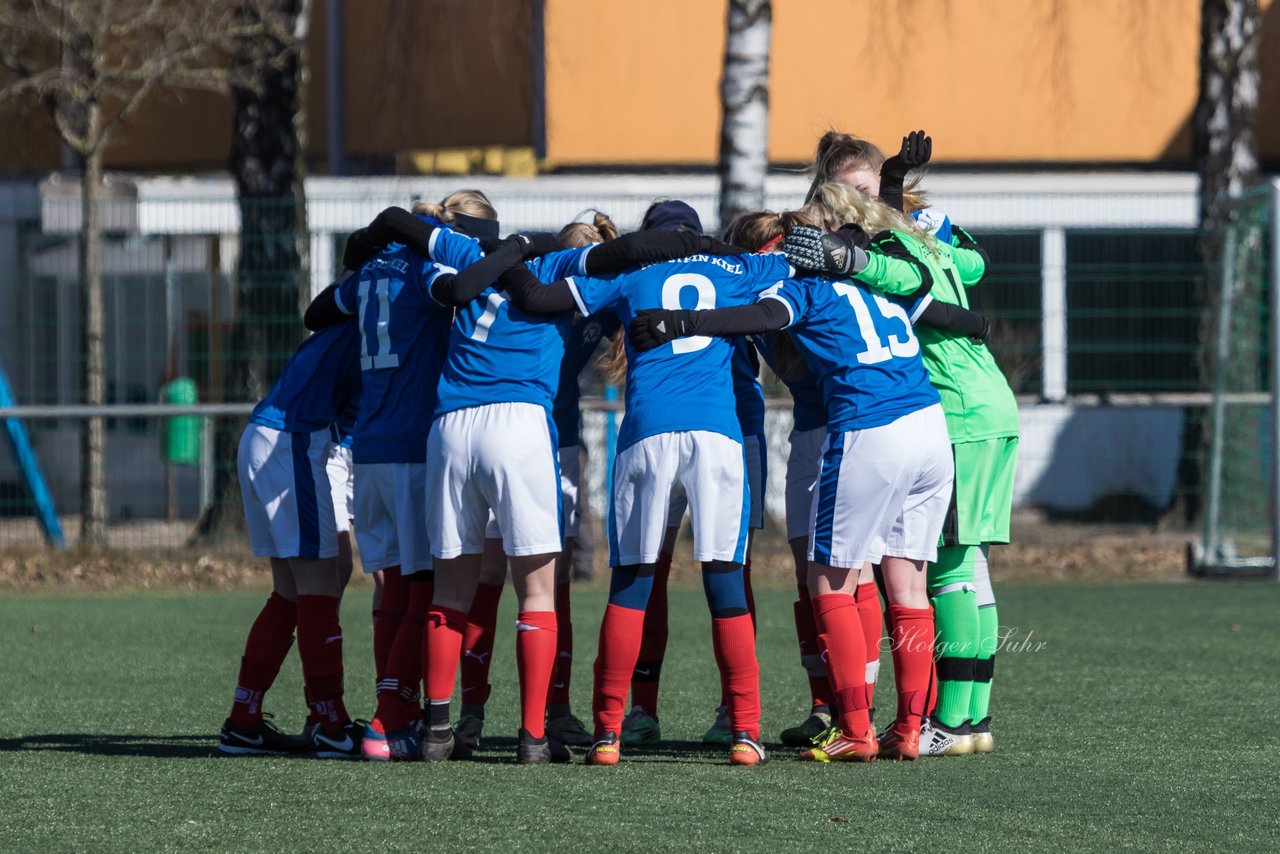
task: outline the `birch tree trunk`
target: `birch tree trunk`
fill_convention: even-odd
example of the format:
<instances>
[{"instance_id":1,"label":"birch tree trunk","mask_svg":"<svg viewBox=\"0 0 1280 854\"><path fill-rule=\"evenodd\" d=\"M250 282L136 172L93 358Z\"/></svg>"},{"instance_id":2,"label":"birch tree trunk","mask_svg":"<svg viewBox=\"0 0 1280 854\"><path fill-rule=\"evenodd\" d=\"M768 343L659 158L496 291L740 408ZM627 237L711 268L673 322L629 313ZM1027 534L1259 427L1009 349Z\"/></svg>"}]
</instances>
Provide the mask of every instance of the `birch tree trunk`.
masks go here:
<instances>
[{"instance_id":1,"label":"birch tree trunk","mask_svg":"<svg viewBox=\"0 0 1280 854\"><path fill-rule=\"evenodd\" d=\"M1201 331L1200 368L1205 385L1217 393L1260 391L1264 386L1262 355L1264 329L1261 310L1266 200L1248 198L1260 177L1256 149L1260 80L1258 53L1261 20L1257 0L1202 0L1199 98L1193 116L1193 146L1200 183L1200 238L1207 287ZM1231 500L1205 506L1227 530L1265 513L1267 487L1258 480L1257 443L1262 413L1252 406L1232 406L1210 419L1203 439L1196 437L1194 450L1206 454L1207 471L1200 472L1200 491L1208 490ZM1208 549L1217 549L1217 543L1204 543Z\"/></svg>"},{"instance_id":2,"label":"birch tree trunk","mask_svg":"<svg viewBox=\"0 0 1280 854\"><path fill-rule=\"evenodd\" d=\"M765 205L765 181L768 163L768 121L769 105L768 82L772 11L770 0L728 0L727 33L721 85L722 119L719 152L720 197L719 216L721 229L725 228L733 218L743 213L763 209Z\"/></svg>"}]
</instances>

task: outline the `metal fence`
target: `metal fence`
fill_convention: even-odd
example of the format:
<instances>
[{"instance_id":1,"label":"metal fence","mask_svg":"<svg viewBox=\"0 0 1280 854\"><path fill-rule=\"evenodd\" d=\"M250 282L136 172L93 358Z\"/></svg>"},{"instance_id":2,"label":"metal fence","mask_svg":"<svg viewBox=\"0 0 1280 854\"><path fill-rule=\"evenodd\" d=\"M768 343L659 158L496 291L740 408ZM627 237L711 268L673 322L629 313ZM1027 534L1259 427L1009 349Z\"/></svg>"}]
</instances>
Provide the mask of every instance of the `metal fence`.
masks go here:
<instances>
[{"instance_id":1,"label":"metal fence","mask_svg":"<svg viewBox=\"0 0 1280 854\"><path fill-rule=\"evenodd\" d=\"M1258 284L1237 288L1225 338L1218 338L1220 272L1202 261L1194 181L1184 176L938 177L932 199L987 246L993 267L970 299L994 321L990 346L1021 401L1023 434L1016 502L1058 519L1159 522L1199 533L1205 529L1211 475L1217 478L1213 500L1219 542L1264 542L1269 555L1271 429L1266 264L1255 265ZM684 197L716 227L711 179L693 176L581 176L562 179L317 179L308 183L307 238L276 256L302 258L308 265L255 270L256 282L285 294L274 306L247 303L239 228L244 213L226 181L162 179L117 182L103 204L107 233L103 261L106 308L107 472L111 542L128 547L181 546L201 509L213 501L215 420L242 417L304 334L296 310L334 275L346 235L388 205L439 197L460 186L479 186L493 198L505 229L555 229L591 206L612 214L624 230L635 226L654 197ZM0 187L0 367L8 377L15 403L0 414L21 420L59 516L66 522L80 512L79 429L83 402L77 196L73 187L52 179L39 187ZM41 536L26 478L14 454L0 453L0 545L39 542ZM789 417L783 387L767 376L772 481L768 507L779 516ZM599 379L589 376L586 429L596 505L602 502L609 420ZM804 195L803 176L771 177L768 202L775 209L794 207ZM1258 253L1273 255L1267 199L1243 206L1267 233ZM257 337L236 338L247 312L254 312ZM1216 376L1218 340L1236 370Z\"/></svg>"}]
</instances>

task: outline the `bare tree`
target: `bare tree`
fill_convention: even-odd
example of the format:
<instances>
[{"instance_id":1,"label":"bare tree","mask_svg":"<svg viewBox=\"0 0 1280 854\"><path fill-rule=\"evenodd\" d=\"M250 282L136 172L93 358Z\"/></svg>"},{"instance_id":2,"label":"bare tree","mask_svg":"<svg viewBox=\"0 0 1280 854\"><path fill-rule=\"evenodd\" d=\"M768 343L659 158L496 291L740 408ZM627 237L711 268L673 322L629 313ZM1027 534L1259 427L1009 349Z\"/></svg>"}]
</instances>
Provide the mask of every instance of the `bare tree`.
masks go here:
<instances>
[{"instance_id":1,"label":"bare tree","mask_svg":"<svg viewBox=\"0 0 1280 854\"><path fill-rule=\"evenodd\" d=\"M1201 244L1208 290L1201 335L1201 374L1222 402L1223 393L1260 391L1263 386L1262 342L1263 242L1266 210L1265 201L1249 193L1258 185L1257 130L1261 78L1258 59L1261 24L1258 0L1202 0L1199 95L1192 122L1194 155L1200 179ZM1260 413L1249 407L1235 407L1229 418L1223 402L1213 408L1208 427L1208 472L1199 475L1210 500L1211 529L1218 525L1215 496L1232 494L1231 513L1221 516L1225 527L1250 515L1260 520L1266 500L1266 485L1257 479L1256 450ZM1218 543L1204 543L1207 548L1216 549Z\"/></svg>"},{"instance_id":2,"label":"bare tree","mask_svg":"<svg viewBox=\"0 0 1280 854\"><path fill-rule=\"evenodd\" d=\"M49 110L61 141L81 159L80 275L82 286L82 382L87 405L105 404L103 283L101 266L102 234L99 206L104 154L111 141L153 92L163 87L226 90L247 70L245 64L231 65L226 60L233 45L258 42L271 19L268 14L246 15L243 8L262 0L175 2L168 0L0 0L0 62L12 72L14 80L0 89L0 99L36 99ZM105 544L107 507L104 466L105 431L103 417L87 418L81 433L81 543L92 546Z\"/></svg>"},{"instance_id":3,"label":"bare tree","mask_svg":"<svg viewBox=\"0 0 1280 854\"><path fill-rule=\"evenodd\" d=\"M719 215L722 229L738 214L765 208L765 181L768 163L768 122L769 106L768 83L772 15L771 0L729 0L727 15L727 34L721 84L722 118L719 153L720 196Z\"/></svg>"},{"instance_id":4,"label":"bare tree","mask_svg":"<svg viewBox=\"0 0 1280 854\"><path fill-rule=\"evenodd\" d=\"M244 16L267 15L277 25L256 40L237 45L233 61L247 70L262 68L254 86L234 86L233 142L229 165L237 190L240 213L240 244L236 280L236 313L227 382L238 400L255 400L264 396L303 336L299 317L309 292L309 239L303 183L305 175L305 91L308 77L304 47L310 20L311 0L266 0L262 7L243 9ZM194 538L205 541L222 539L244 528L236 460L242 420L220 418L215 434L214 500L197 524Z\"/></svg>"}]
</instances>

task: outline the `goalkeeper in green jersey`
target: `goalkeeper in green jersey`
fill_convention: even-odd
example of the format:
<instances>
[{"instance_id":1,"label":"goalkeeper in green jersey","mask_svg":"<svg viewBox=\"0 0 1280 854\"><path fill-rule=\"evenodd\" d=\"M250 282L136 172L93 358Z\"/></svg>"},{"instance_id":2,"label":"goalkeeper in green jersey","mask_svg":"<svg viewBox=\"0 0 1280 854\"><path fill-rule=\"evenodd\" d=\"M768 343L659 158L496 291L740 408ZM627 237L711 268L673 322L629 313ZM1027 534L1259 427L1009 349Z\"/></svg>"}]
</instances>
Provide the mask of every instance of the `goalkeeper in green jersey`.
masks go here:
<instances>
[{"instance_id":1,"label":"goalkeeper in green jersey","mask_svg":"<svg viewBox=\"0 0 1280 854\"><path fill-rule=\"evenodd\" d=\"M987 565L989 545L1009 542L1009 527L1018 439L1018 412L1011 389L983 342L987 333L972 337L921 327L918 332L933 384L940 392L955 457L956 476L953 503L943 534L938 562L929 567L929 587L937 628L938 697L921 740L922 755L953 755L992 751L989 703L998 633L998 618ZM923 199L906 180L908 174L929 161L932 141L920 130L905 137L898 155L887 159L875 145L847 134L827 133L818 143L816 176L811 196L828 180L847 186L906 211L935 239L922 242L900 234L893 238L933 274L932 297L937 301L968 309L966 289L981 280L989 264L986 254L970 235L937 209L926 207Z\"/></svg>"}]
</instances>

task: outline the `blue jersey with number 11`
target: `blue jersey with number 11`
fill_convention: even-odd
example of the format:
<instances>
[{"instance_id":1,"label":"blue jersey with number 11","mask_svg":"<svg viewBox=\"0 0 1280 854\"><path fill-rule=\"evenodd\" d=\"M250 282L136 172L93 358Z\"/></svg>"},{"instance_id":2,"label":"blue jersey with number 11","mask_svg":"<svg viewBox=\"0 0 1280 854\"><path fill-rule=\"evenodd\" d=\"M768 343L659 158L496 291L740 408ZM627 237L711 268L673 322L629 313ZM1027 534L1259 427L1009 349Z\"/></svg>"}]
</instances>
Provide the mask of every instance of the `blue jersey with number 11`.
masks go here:
<instances>
[{"instance_id":1,"label":"blue jersey with number 11","mask_svg":"<svg viewBox=\"0 0 1280 854\"><path fill-rule=\"evenodd\" d=\"M355 463L423 463L439 377L448 343L449 328L452 322L452 308L437 303L430 295L430 284L444 269L417 256L402 244L393 244L339 286L335 295L338 308L346 314L357 314L361 337L360 361L363 385L359 415L352 437L352 456Z\"/></svg>"},{"instance_id":2,"label":"blue jersey with number 11","mask_svg":"<svg viewBox=\"0 0 1280 854\"><path fill-rule=\"evenodd\" d=\"M665 432L705 430L720 433L742 442L742 433L738 418L730 363L735 345L727 338L697 336L680 339L639 354L628 343L626 414L617 439L619 451L642 439ZM611 307L627 327L640 309L711 309L749 304L755 295L780 283L795 272L782 255L696 256L659 263L607 278L573 277L567 281L584 316Z\"/></svg>"},{"instance_id":3,"label":"blue jersey with number 11","mask_svg":"<svg viewBox=\"0 0 1280 854\"><path fill-rule=\"evenodd\" d=\"M930 382L912 326L932 298L912 299L879 295L856 283L814 278L789 280L761 297L781 300L792 316L787 330L822 389L828 415L828 433L881 427L907 414L941 402Z\"/></svg>"}]
</instances>

